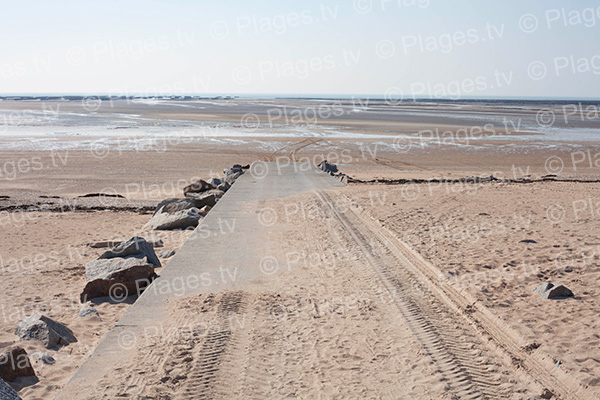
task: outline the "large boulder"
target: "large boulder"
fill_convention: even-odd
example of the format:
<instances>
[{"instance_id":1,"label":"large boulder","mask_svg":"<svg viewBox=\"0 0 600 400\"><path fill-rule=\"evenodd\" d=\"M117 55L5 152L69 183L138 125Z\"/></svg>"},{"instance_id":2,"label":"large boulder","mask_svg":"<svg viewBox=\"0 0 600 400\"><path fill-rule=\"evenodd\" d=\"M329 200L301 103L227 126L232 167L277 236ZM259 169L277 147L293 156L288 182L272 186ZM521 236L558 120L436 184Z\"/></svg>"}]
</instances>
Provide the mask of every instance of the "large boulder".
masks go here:
<instances>
[{"instance_id":1,"label":"large boulder","mask_svg":"<svg viewBox=\"0 0 600 400\"><path fill-rule=\"evenodd\" d=\"M21 400L21 399L15 390L2 379L0 379L0 399L5 400Z\"/></svg>"},{"instance_id":2,"label":"large boulder","mask_svg":"<svg viewBox=\"0 0 600 400\"><path fill-rule=\"evenodd\" d=\"M145 257L149 263L153 264L156 268L161 268L161 264L157 256L151 243L147 242L144 238L136 236L115 246L112 250L104 252L99 258L100 259L122 258L132 256L141 259ZM86 268L86 275L87 273L87 266Z\"/></svg>"},{"instance_id":3,"label":"large boulder","mask_svg":"<svg viewBox=\"0 0 600 400\"><path fill-rule=\"evenodd\" d=\"M0 378L5 381L10 382L20 377L35 376L35 372L32 366L26 351L21 347L15 346L5 349L0 355ZM0 399L4 399L1 395Z\"/></svg>"},{"instance_id":4,"label":"large boulder","mask_svg":"<svg viewBox=\"0 0 600 400\"><path fill-rule=\"evenodd\" d=\"M14 333L22 340L38 340L42 342L46 348L54 348L72 343L77 341L71 330L65 326L41 314L34 314L20 322L16 328Z\"/></svg>"},{"instance_id":5,"label":"large boulder","mask_svg":"<svg viewBox=\"0 0 600 400\"><path fill-rule=\"evenodd\" d=\"M209 183L214 187L218 187L222 182L221 179L216 178L212 178Z\"/></svg>"},{"instance_id":6,"label":"large boulder","mask_svg":"<svg viewBox=\"0 0 600 400\"><path fill-rule=\"evenodd\" d=\"M119 299L123 299L130 295L136 294L147 286L155 276L154 268L155 264L149 263L146 257L129 256L125 258L120 257L99 259L86 264L86 276L88 281L80 296L82 304L91 298L108 296L115 297Z\"/></svg>"},{"instance_id":7,"label":"large boulder","mask_svg":"<svg viewBox=\"0 0 600 400\"><path fill-rule=\"evenodd\" d=\"M198 224L199 220L206 214L198 209L194 207L180 211L173 214L163 213L158 213L151 218L143 228L158 230L169 230L195 228Z\"/></svg>"},{"instance_id":8,"label":"large boulder","mask_svg":"<svg viewBox=\"0 0 600 400\"><path fill-rule=\"evenodd\" d=\"M188 193L199 193L210 190L215 188L214 186L203 180L199 180L187 186L183 189L183 193L185 197Z\"/></svg>"}]
</instances>

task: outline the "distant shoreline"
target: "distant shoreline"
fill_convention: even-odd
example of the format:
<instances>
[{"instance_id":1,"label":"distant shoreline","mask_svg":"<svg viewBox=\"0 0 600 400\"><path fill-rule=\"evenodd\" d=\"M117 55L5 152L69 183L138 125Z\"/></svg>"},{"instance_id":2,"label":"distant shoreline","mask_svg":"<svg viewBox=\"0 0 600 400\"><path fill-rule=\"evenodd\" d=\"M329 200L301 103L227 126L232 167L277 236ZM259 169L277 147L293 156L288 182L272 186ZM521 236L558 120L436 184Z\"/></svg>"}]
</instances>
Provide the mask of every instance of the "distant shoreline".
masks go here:
<instances>
[{"instance_id":1,"label":"distant shoreline","mask_svg":"<svg viewBox=\"0 0 600 400\"><path fill-rule=\"evenodd\" d=\"M447 98L421 98L391 99L379 96L322 96L288 96L276 95L272 96L262 95L253 96L247 95L225 95L221 96L195 95L140 96L127 96L93 95L0 95L0 101L81 101L90 99L106 101L127 100L131 101L140 100L161 100L166 101L170 100L181 101L206 100L247 100L251 99L264 100L312 100L341 101L364 100L385 102L389 101L396 105L407 103L463 103L526 104L571 104L575 102L583 104L600 104L600 99L554 98L542 98L538 99L520 98L461 98L457 99Z\"/></svg>"}]
</instances>

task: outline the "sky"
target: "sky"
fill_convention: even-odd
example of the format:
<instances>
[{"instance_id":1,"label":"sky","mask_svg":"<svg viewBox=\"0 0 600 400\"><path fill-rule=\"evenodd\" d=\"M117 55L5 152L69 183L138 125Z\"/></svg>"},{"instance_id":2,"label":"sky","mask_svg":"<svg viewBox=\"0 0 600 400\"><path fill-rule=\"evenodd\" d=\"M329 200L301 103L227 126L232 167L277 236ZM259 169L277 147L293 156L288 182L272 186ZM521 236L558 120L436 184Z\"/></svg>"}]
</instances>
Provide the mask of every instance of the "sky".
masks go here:
<instances>
[{"instance_id":1,"label":"sky","mask_svg":"<svg viewBox=\"0 0 600 400\"><path fill-rule=\"evenodd\" d=\"M369 95L390 99L496 97L563 98L598 98L600 94L600 3L593 1L513 0L307 0L294 2L277 0L169 0L69 1L53 2L33 0L6 4L0 17L0 94L96 94L156 96L193 94L198 95Z\"/></svg>"}]
</instances>

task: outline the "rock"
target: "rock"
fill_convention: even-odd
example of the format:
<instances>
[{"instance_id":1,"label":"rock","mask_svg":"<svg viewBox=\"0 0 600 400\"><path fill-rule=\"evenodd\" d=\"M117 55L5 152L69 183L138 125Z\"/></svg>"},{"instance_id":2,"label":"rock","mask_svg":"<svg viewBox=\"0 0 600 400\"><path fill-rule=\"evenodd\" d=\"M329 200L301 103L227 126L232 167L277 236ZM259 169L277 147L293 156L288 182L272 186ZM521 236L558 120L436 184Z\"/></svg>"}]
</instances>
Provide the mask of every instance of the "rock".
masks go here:
<instances>
[{"instance_id":1,"label":"rock","mask_svg":"<svg viewBox=\"0 0 600 400\"><path fill-rule=\"evenodd\" d=\"M221 184L217 186L217 189L223 191L223 192L227 192L231 186L231 184L227 182L222 182Z\"/></svg>"},{"instance_id":2,"label":"rock","mask_svg":"<svg viewBox=\"0 0 600 400\"><path fill-rule=\"evenodd\" d=\"M318 165L318 169L319 168L325 172L330 174L333 175L337 173L338 173L338 169L336 165L334 164L329 163L325 160Z\"/></svg>"},{"instance_id":3,"label":"rock","mask_svg":"<svg viewBox=\"0 0 600 400\"><path fill-rule=\"evenodd\" d=\"M247 165L242 166L242 169L246 169L246 170L250 168L250 164L245 164Z\"/></svg>"},{"instance_id":4,"label":"rock","mask_svg":"<svg viewBox=\"0 0 600 400\"><path fill-rule=\"evenodd\" d=\"M521 240L520 243L536 244L537 242L535 240L527 239L525 240Z\"/></svg>"},{"instance_id":5,"label":"rock","mask_svg":"<svg viewBox=\"0 0 600 400\"><path fill-rule=\"evenodd\" d=\"M216 178L212 178L209 183L214 187L218 187L222 182L221 179Z\"/></svg>"},{"instance_id":6,"label":"rock","mask_svg":"<svg viewBox=\"0 0 600 400\"><path fill-rule=\"evenodd\" d=\"M104 252L99 258L100 259L120 258L124 257L133 256L140 259L146 257L149 263L153 264L156 268L161 268L161 264L156 254L152 245L143 238L136 236L114 247L112 250ZM87 265L86 267L86 275L87 273Z\"/></svg>"},{"instance_id":7,"label":"rock","mask_svg":"<svg viewBox=\"0 0 600 400\"><path fill-rule=\"evenodd\" d=\"M546 389L543 389L541 396L544 399L551 399L554 395L551 391L545 388Z\"/></svg>"},{"instance_id":8,"label":"rock","mask_svg":"<svg viewBox=\"0 0 600 400\"><path fill-rule=\"evenodd\" d=\"M2 379L0 379L0 399L5 400L21 400L21 399L15 390Z\"/></svg>"},{"instance_id":9,"label":"rock","mask_svg":"<svg viewBox=\"0 0 600 400\"><path fill-rule=\"evenodd\" d=\"M118 198L122 198L124 199L125 197L119 194L101 193L89 193L91 194L87 194L80 196L78 196L78 198L82 198L99 197L105 197Z\"/></svg>"},{"instance_id":10,"label":"rock","mask_svg":"<svg viewBox=\"0 0 600 400\"><path fill-rule=\"evenodd\" d=\"M91 316L95 316L99 318L101 320L100 316L97 310L93 307L85 307L81 308L78 314L78 317L83 318L84 318L91 315Z\"/></svg>"},{"instance_id":11,"label":"rock","mask_svg":"<svg viewBox=\"0 0 600 400\"><path fill-rule=\"evenodd\" d=\"M226 172L226 174L223 180L224 181L230 184L233 184L242 174L241 170L237 172L232 172L228 174Z\"/></svg>"},{"instance_id":12,"label":"rock","mask_svg":"<svg viewBox=\"0 0 600 400\"><path fill-rule=\"evenodd\" d=\"M533 289L533 291L540 293L541 295L548 290L554 286L553 284L548 282L549 283L545 283Z\"/></svg>"},{"instance_id":13,"label":"rock","mask_svg":"<svg viewBox=\"0 0 600 400\"><path fill-rule=\"evenodd\" d=\"M173 250L164 250L159 253L159 257L164 258L168 258L173 256L174 254L175 256L175 251Z\"/></svg>"},{"instance_id":14,"label":"rock","mask_svg":"<svg viewBox=\"0 0 600 400\"><path fill-rule=\"evenodd\" d=\"M195 228L198 224L199 220L206 214L195 207L177 212L175 214L159 213L152 217L143 228L149 229L162 230L169 230Z\"/></svg>"},{"instance_id":15,"label":"rock","mask_svg":"<svg viewBox=\"0 0 600 400\"><path fill-rule=\"evenodd\" d=\"M20 322L15 330L15 334L22 340L38 340L42 342L46 348L53 348L69 344L77 341L71 330L65 326L47 317L40 314L34 314Z\"/></svg>"},{"instance_id":16,"label":"rock","mask_svg":"<svg viewBox=\"0 0 600 400\"><path fill-rule=\"evenodd\" d=\"M3 381L10 382L20 377L35 376L35 372L32 366L26 351L21 346L14 346L6 349L0 355L0 377Z\"/></svg>"},{"instance_id":17,"label":"rock","mask_svg":"<svg viewBox=\"0 0 600 400\"><path fill-rule=\"evenodd\" d=\"M112 248L124 242L122 240L119 240L115 241L107 241L91 242L86 245L92 248L106 248L110 247ZM163 247L164 244L163 244L162 240L158 239L156 240L148 240L148 244L149 243L154 247Z\"/></svg>"},{"instance_id":18,"label":"rock","mask_svg":"<svg viewBox=\"0 0 600 400\"><path fill-rule=\"evenodd\" d=\"M31 357L43 363L48 365L52 365L56 362L54 358L48 354L47 353L37 352L33 352L35 353L31 353Z\"/></svg>"},{"instance_id":19,"label":"rock","mask_svg":"<svg viewBox=\"0 0 600 400\"><path fill-rule=\"evenodd\" d=\"M210 190L215 188L214 186L202 180L199 180L187 186L183 189L183 193L185 197L188 193L199 193Z\"/></svg>"},{"instance_id":20,"label":"rock","mask_svg":"<svg viewBox=\"0 0 600 400\"><path fill-rule=\"evenodd\" d=\"M533 291L540 293L540 296L545 299L562 299L570 297L574 297L574 293L563 285L554 285L548 282L536 287Z\"/></svg>"},{"instance_id":21,"label":"rock","mask_svg":"<svg viewBox=\"0 0 600 400\"><path fill-rule=\"evenodd\" d=\"M215 206L217 198L214 196L216 189L201 193L188 193L188 201L192 201L195 208L201 209L207 206Z\"/></svg>"},{"instance_id":22,"label":"rock","mask_svg":"<svg viewBox=\"0 0 600 400\"><path fill-rule=\"evenodd\" d=\"M557 285L551 288L542 295L543 298L548 299L562 299L571 297L575 297L574 296L573 292L564 286L562 285Z\"/></svg>"},{"instance_id":23,"label":"rock","mask_svg":"<svg viewBox=\"0 0 600 400\"><path fill-rule=\"evenodd\" d=\"M82 303L92 298L99 297L110 296L120 300L130 295L137 294L149 284L155 276L154 269L155 265L148 262L146 257L139 258L135 256L131 256L126 258L116 257L118 258L100 259L86 263L86 275L88 282L80 295L80 299Z\"/></svg>"}]
</instances>

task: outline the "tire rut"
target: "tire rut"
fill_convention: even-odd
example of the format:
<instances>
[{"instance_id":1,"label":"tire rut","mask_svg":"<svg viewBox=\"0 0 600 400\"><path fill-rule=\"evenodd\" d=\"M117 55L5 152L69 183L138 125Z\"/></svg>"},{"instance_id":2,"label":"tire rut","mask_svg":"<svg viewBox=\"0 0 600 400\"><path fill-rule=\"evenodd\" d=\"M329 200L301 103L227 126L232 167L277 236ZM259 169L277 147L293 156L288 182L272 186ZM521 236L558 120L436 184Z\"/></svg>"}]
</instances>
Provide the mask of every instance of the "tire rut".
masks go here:
<instances>
[{"instance_id":1,"label":"tire rut","mask_svg":"<svg viewBox=\"0 0 600 400\"><path fill-rule=\"evenodd\" d=\"M367 226L362 226L358 218L349 219L352 215L351 209L342 214L334 207L331 199L327 193L320 191L316 193L323 206L329 209L329 214L351 240L360 254L375 271L380 281L409 327L445 378L450 391L461 398L478 399L510 398L510 392L507 379L500 379L498 370L504 377L509 375L500 363L491 362L490 350L468 326L457 319L457 315L449 309L421 284L402 264L406 260L399 258L385 241L374 235Z\"/></svg>"}]
</instances>

